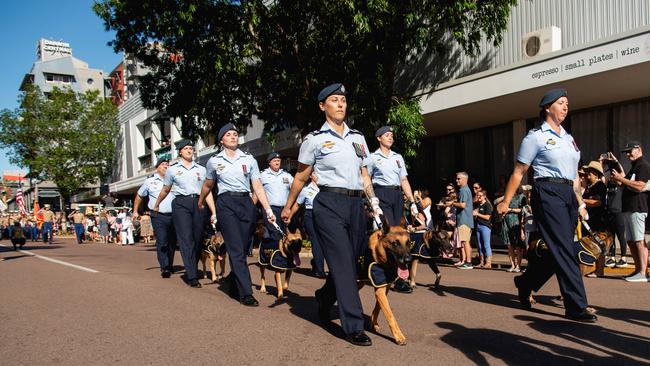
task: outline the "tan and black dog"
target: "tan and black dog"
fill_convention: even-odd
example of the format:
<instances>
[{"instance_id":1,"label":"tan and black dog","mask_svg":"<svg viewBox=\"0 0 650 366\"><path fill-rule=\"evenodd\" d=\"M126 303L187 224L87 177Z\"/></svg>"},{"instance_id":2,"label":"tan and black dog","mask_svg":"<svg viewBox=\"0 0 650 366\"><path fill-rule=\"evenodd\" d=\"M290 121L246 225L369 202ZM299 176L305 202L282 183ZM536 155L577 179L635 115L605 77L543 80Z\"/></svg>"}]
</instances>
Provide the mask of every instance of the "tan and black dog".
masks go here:
<instances>
[{"instance_id":1,"label":"tan and black dog","mask_svg":"<svg viewBox=\"0 0 650 366\"><path fill-rule=\"evenodd\" d=\"M404 280L408 279L408 265L411 259L409 252L409 232L402 227L394 226L385 231L379 230L375 231L369 238L368 249L364 257L359 258L360 275L359 290L367 283L374 288L376 303L371 316L371 324L376 333L379 329L378 318L380 310L386 318L395 342L400 345L406 344L406 338L400 330L387 298L391 285L398 277Z\"/></svg>"},{"instance_id":2,"label":"tan and black dog","mask_svg":"<svg viewBox=\"0 0 650 366\"><path fill-rule=\"evenodd\" d=\"M267 239L262 241L260 245L258 264L259 262L261 279L260 284L260 292L265 293L267 292L265 280L265 269L269 269L275 272L275 280L277 288L277 300L284 299L284 290L288 289L291 276L293 269L300 265L300 259L299 254L302 247L303 236L298 228L293 231L287 230L286 233L279 242ZM282 273L285 273L285 282L282 281Z\"/></svg>"},{"instance_id":3,"label":"tan and black dog","mask_svg":"<svg viewBox=\"0 0 650 366\"><path fill-rule=\"evenodd\" d=\"M417 233L411 234L410 249L411 256L413 257L411 265L409 280L409 284L411 288L416 288L416 277L418 262L422 261L426 262L433 272L436 277L435 281L432 287L438 290L442 275L436 263L436 258L443 257L450 257L453 250L449 235L445 230L430 229L422 234Z\"/></svg>"},{"instance_id":4,"label":"tan and black dog","mask_svg":"<svg viewBox=\"0 0 650 366\"><path fill-rule=\"evenodd\" d=\"M225 271L225 262L227 254L225 250L224 239L220 232L216 232L203 241L204 243L201 254L201 259L204 277L207 277L206 264L209 261L212 282L217 282L223 278ZM220 269L220 274L216 272L217 263L219 263Z\"/></svg>"}]
</instances>

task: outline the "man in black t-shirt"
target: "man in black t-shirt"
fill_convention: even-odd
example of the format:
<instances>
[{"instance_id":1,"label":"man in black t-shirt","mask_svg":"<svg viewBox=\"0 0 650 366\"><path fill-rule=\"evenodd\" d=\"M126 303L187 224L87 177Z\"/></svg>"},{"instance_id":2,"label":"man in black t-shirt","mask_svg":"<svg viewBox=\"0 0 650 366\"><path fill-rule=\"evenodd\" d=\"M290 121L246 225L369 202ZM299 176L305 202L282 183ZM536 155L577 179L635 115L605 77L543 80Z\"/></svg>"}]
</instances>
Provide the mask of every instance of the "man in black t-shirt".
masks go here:
<instances>
[{"instance_id":1,"label":"man in black t-shirt","mask_svg":"<svg viewBox=\"0 0 650 366\"><path fill-rule=\"evenodd\" d=\"M643 157L643 153L641 145L638 141L632 141L627 143L623 151L632 162L632 166L627 175L623 176L623 174L612 170L612 179L621 183L624 188L622 198L622 208L624 213L626 233L628 244L635 263L635 272L631 275L624 278L629 282L648 282L648 278L646 275L648 256L648 250L645 244L645 222L648 212L647 194L643 191L645 186L646 182L650 180L650 165Z\"/></svg>"}]
</instances>

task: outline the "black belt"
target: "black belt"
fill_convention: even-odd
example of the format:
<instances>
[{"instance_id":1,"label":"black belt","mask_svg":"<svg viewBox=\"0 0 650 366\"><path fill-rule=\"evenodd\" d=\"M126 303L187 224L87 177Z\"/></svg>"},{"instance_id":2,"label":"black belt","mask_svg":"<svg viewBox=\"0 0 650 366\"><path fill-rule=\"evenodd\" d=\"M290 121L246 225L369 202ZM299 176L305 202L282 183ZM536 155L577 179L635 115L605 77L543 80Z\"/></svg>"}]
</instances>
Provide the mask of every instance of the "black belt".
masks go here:
<instances>
[{"instance_id":1,"label":"black belt","mask_svg":"<svg viewBox=\"0 0 650 366\"><path fill-rule=\"evenodd\" d=\"M548 177L543 177L539 178L536 178L535 181L538 182L547 182L559 184L565 184L573 186L574 182L571 180L562 178Z\"/></svg>"},{"instance_id":2,"label":"black belt","mask_svg":"<svg viewBox=\"0 0 650 366\"><path fill-rule=\"evenodd\" d=\"M229 191L224 192L220 193L220 195L234 196L237 197L250 197L250 193L248 192Z\"/></svg>"},{"instance_id":3,"label":"black belt","mask_svg":"<svg viewBox=\"0 0 650 366\"><path fill-rule=\"evenodd\" d=\"M334 187L322 186L318 186L320 191L324 192L328 192L341 194L346 195L350 197L362 197L363 192L361 191L363 190L350 190L343 188Z\"/></svg>"},{"instance_id":4,"label":"black belt","mask_svg":"<svg viewBox=\"0 0 650 366\"><path fill-rule=\"evenodd\" d=\"M395 190L400 190L401 188L401 186L395 185L373 185L374 188L381 188Z\"/></svg>"},{"instance_id":5,"label":"black belt","mask_svg":"<svg viewBox=\"0 0 650 366\"><path fill-rule=\"evenodd\" d=\"M171 216L172 215L171 211L170 213L156 212L156 214L161 215L167 216ZM153 212L155 212L154 210Z\"/></svg>"},{"instance_id":6,"label":"black belt","mask_svg":"<svg viewBox=\"0 0 650 366\"><path fill-rule=\"evenodd\" d=\"M199 194L191 194L183 195L177 194L176 197L187 197L198 198L199 196Z\"/></svg>"}]
</instances>

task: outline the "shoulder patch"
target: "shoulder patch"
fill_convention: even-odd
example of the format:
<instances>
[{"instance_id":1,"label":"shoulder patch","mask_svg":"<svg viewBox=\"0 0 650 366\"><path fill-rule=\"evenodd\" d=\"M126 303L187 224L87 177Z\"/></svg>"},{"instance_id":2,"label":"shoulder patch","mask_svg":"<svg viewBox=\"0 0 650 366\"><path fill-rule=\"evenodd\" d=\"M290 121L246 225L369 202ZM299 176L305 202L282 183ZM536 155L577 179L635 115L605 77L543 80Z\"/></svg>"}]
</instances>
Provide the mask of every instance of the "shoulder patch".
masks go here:
<instances>
[{"instance_id":1,"label":"shoulder patch","mask_svg":"<svg viewBox=\"0 0 650 366\"><path fill-rule=\"evenodd\" d=\"M306 136L316 136L321 134L327 132L326 130L315 130L311 132Z\"/></svg>"}]
</instances>

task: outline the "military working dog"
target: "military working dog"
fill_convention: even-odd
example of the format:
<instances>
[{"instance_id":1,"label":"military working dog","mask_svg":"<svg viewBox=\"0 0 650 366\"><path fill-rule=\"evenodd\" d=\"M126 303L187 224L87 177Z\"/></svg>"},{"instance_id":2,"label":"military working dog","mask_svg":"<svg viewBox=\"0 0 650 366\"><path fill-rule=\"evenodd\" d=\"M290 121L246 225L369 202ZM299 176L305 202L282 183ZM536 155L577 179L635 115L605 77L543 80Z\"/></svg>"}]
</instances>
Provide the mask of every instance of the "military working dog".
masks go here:
<instances>
[{"instance_id":1,"label":"military working dog","mask_svg":"<svg viewBox=\"0 0 650 366\"><path fill-rule=\"evenodd\" d=\"M275 272L275 280L277 288L277 299L280 300L284 299L284 291L288 289L291 276L293 269L300 265L300 259L299 254L301 250L303 238L301 231L297 228L292 231L288 229L279 242L269 239L263 240L260 246L258 263L260 267L260 292L265 293L267 292L265 280L265 271L267 268ZM283 284L281 273L285 273L285 279Z\"/></svg>"}]
</instances>

